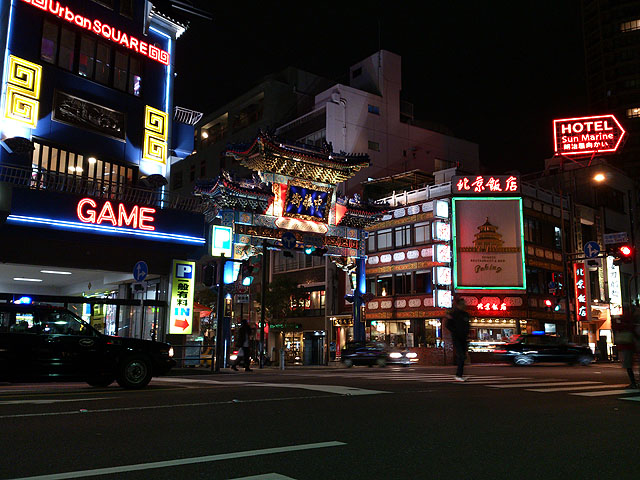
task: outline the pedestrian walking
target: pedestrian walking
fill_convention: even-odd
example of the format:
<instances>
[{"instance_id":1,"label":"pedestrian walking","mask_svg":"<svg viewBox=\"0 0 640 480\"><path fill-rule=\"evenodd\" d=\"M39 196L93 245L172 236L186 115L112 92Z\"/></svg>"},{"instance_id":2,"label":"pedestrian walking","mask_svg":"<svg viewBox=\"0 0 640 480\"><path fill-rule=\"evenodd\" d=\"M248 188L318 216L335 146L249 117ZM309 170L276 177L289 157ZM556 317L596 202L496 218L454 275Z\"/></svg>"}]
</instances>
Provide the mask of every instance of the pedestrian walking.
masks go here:
<instances>
[{"instance_id":1,"label":"pedestrian walking","mask_svg":"<svg viewBox=\"0 0 640 480\"><path fill-rule=\"evenodd\" d=\"M612 327L614 335L614 342L617 348L618 356L622 366L626 371L629 377L630 383L626 388L631 389L638 389L633 370L633 360L636 348L636 334L635 330L634 319L629 311L620 317L616 317L612 319Z\"/></svg>"},{"instance_id":2,"label":"pedestrian walking","mask_svg":"<svg viewBox=\"0 0 640 480\"><path fill-rule=\"evenodd\" d=\"M470 323L469 319L469 315L466 310L466 304L462 298L456 298L452 308L447 314L445 318L445 327L450 331L455 351L457 367L455 381L463 382L467 379L463 375L464 365L467 353L468 339Z\"/></svg>"},{"instance_id":3,"label":"pedestrian walking","mask_svg":"<svg viewBox=\"0 0 640 480\"><path fill-rule=\"evenodd\" d=\"M238 349L242 351L242 355L244 362L245 371L253 371L250 367L251 360L250 353L250 339L252 331L251 327L245 318L241 322L240 327L238 331L238 339L237 343ZM232 369L237 371L237 364L240 358L239 354L236 363L232 367Z\"/></svg>"}]
</instances>

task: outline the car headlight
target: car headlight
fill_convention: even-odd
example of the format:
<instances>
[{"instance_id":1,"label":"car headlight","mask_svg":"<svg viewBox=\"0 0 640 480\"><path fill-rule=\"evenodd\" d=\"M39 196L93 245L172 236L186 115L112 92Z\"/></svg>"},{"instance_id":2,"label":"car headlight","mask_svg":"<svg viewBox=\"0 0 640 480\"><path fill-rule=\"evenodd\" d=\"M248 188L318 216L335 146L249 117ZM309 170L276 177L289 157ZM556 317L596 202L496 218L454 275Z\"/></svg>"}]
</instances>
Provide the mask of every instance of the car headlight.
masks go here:
<instances>
[{"instance_id":1,"label":"car headlight","mask_svg":"<svg viewBox=\"0 0 640 480\"><path fill-rule=\"evenodd\" d=\"M237 359L237 355L235 354L231 354L229 358L230 358L230 361L236 361Z\"/></svg>"},{"instance_id":2,"label":"car headlight","mask_svg":"<svg viewBox=\"0 0 640 480\"><path fill-rule=\"evenodd\" d=\"M389 355L390 358L395 358L393 359L401 358L402 356L402 354L398 352L391 352Z\"/></svg>"},{"instance_id":3,"label":"car headlight","mask_svg":"<svg viewBox=\"0 0 640 480\"><path fill-rule=\"evenodd\" d=\"M173 347L170 347L168 353L168 354L171 359L174 355L174 351Z\"/></svg>"},{"instance_id":4,"label":"car headlight","mask_svg":"<svg viewBox=\"0 0 640 480\"><path fill-rule=\"evenodd\" d=\"M417 357L417 353L415 352L408 352L407 354L406 352L406 357L409 358L415 358Z\"/></svg>"}]
</instances>

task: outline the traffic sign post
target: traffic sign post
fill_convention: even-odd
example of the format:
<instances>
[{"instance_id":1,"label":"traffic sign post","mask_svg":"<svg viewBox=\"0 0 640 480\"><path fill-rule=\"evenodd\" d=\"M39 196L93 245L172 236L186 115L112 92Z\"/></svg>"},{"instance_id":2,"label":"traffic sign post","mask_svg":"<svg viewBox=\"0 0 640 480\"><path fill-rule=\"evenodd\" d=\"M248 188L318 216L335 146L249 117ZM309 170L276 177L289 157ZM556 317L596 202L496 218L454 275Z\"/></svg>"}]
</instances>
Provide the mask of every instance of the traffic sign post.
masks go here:
<instances>
[{"instance_id":1,"label":"traffic sign post","mask_svg":"<svg viewBox=\"0 0 640 480\"><path fill-rule=\"evenodd\" d=\"M593 241L588 241L584 246L584 252L586 257L589 258L593 258L597 257L600 253L600 246L597 242Z\"/></svg>"},{"instance_id":2,"label":"traffic sign post","mask_svg":"<svg viewBox=\"0 0 640 480\"><path fill-rule=\"evenodd\" d=\"M133 271L133 277L136 282L143 282L148 274L148 267L145 261L138 261L135 265Z\"/></svg>"},{"instance_id":3,"label":"traffic sign post","mask_svg":"<svg viewBox=\"0 0 640 480\"><path fill-rule=\"evenodd\" d=\"M282 234L281 239L282 245L287 249L291 249L295 248L297 241L295 236L292 232L288 231L286 231Z\"/></svg>"}]
</instances>

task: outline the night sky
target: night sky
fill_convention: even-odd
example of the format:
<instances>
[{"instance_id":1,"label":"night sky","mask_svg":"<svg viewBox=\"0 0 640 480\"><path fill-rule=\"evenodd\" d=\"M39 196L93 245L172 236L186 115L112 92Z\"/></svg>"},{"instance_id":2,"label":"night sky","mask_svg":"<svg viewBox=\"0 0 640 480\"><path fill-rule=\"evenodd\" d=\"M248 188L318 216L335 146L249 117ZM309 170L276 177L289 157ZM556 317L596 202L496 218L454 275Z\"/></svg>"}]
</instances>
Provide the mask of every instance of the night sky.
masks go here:
<instances>
[{"instance_id":1,"label":"night sky","mask_svg":"<svg viewBox=\"0 0 640 480\"><path fill-rule=\"evenodd\" d=\"M579 0L538 0L477 2L468 0L425 1L418 7L409 7L408 1L290 2L216 2L197 0L193 4L212 13L212 22L190 17L190 27L177 43L175 104L207 113L248 90L267 74L292 66L347 84L349 66L375 53L380 47L402 56L403 99L413 103L415 118L446 125L457 136L480 144L480 159L488 174L517 169L524 173L543 169L545 159L553 155L552 118L587 114L583 51ZM162 11L180 19L180 12L164 5L156 1Z\"/></svg>"}]
</instances>

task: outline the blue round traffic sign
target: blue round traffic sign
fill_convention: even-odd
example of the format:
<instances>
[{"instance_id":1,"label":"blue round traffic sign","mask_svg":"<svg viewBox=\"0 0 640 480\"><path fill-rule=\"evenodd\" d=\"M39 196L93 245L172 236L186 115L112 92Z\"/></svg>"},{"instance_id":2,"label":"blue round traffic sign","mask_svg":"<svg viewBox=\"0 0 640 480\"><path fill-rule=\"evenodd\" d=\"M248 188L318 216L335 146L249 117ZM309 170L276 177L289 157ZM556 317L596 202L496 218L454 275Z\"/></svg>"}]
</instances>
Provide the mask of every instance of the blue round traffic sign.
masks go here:
<instances>
[{"instance_id":1,"label":"blue round traffic sign","mask_svg":"<svg viewBox=\"0 0 640 480\"><path fill-rule=\"evenodd\" d=\"M138 261L135 265L133 271L133 275L134 279L138 282L143 282L146 277L148 273L148 267L145 261Z\"/></svg>"},{"instance_id":2,"label":"blue round traffic sign","mask_svg":"<svg viewBox=\"0 0 640 480\"><path fill-rule=\"evenodd\" d=\"M594 258L598 256L600 252L600 246L597 242L593 241L588 241L584 246L584 252L586 257L589 258Z\"/></svg>"},{"instance_id":3,"label":"blue round traffic sign","mask_svg":"<svg viewBox=\"0 0 640 480\"><path fill-rule=\"evenodd\" d=\"M297 241L295 235L291 232L287 231L282 234L281 241L284 247L288 249L292 249L295 248L296 244Z\"/></svg>"}]
</instances>

